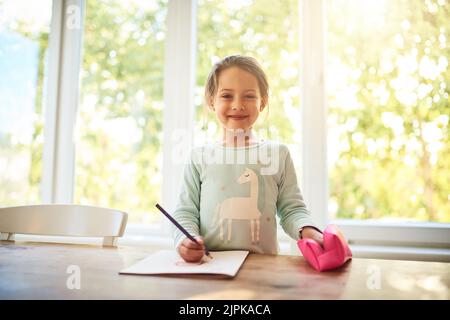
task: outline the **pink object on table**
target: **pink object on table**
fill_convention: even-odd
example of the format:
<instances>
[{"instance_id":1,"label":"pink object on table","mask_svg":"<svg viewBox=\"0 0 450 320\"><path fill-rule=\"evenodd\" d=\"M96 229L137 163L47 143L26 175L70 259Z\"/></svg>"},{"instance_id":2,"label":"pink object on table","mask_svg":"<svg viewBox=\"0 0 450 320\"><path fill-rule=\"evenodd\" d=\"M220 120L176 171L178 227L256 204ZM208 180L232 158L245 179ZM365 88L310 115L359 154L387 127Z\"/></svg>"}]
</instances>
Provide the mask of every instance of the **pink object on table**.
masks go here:
<instances>
[{"instance_id":1,"label":"pink object on table","mask_svg":"<svg viewBox=\"0 0 450 320\"><path fill-rule=\"evenodd\" d=\"M312 267L318 271L324 271L337 268L344 264L347 261L352 258L352 253L344 237L339 229L334 225L330 225L323 231L323 247L314 240L307 238L298 240L297 244L304 257Z\"/></svg>"}]
</instances>

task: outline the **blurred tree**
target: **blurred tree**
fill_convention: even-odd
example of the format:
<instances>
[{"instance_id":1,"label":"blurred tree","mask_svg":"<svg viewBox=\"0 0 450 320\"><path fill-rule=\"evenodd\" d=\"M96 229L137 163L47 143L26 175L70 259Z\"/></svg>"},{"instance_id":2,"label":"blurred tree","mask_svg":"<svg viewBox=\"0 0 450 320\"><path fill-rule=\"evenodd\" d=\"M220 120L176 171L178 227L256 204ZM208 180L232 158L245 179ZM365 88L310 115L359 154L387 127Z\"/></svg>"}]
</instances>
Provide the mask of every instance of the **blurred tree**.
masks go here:
<instances>
[{"instance_id":1,"label":"blurred tree","mask_svg":"<svg viewBox=\"0 0 450 320\"><path fill-rule=\"evenodd\" d=\"M121 209L130 213L130 222L148 222L159 219L159 215L148 215L160 197L161 167L161 155L162 109L165 21L167 1L159 0L143 2L102 0L103 1L87 1L83 47L80 106L77 131L77 150L75 202L106 206Z\"/></svg>"},{"instance_id":2,"label":"blurred tree","mask_svg":"<svg viewBox=\"0 0 450 320\"><path fill-rule=\"evenodd\" d=\"M213 64L219 59L232 54L250 55L257 59L264 69L269 79L271 95L269 101L269 106L259 119L255 127L257 131L267 128L267 133L281 139L287 143L293 143L294 130L297 126L294 120L300 121L298 110L300 100L299 93L299 40L298 33L299 25L297 0L288 0L276 5L271 0L243 1L236 1L198 0L198 16L197 87L196 91L197 123L201 124L203 130L207 130L206 126L214 120L214 115L205 108L203 101L204 86L209 72Z\"/></svg>"},{"instance_id":3,"label":"blurred tree","mask_svg":"<svg viewBox=\"0 0 450 320\"><path fill-rule=\"evenodd\" d=\"M390 218L423 221L450 222L450 190L449 91L448 44L450 14L448 0L375 0L327 0L327 80L329 116L330 192L330 213L337 218L377 219ZM87 1L81 81L80 109L77 124L77 148L75 202L113 207L130 212L130 222L150 222L154 219L144 213L152 210L160 195L161 144L162 132L164 44L167 0L129 1L102 0ZM298 144L301 138L298 126L300 120L298 0L285 0L276 3L266 0L227 1L223 0L198 0L198 18L197 85L195 94L197 133L213 135L215 119L203 106L203 87L212 64L219 58L236 53L252 55L261 62L269 77L271 92L268 114L263 114L255 129L268 128L269 136L290 144ZM37 191L40 179L42 132L43 121L37 117L32 144L20 146L25 149L34 148L28 184ZM30 35L19 22L14 30L39 41L43 58L48 39L48 32ZM36 109L40 113L44 65L41 61L38 79ZM11 140L1 136L2 152L13 145ZM3 186L1 204L8 204L10 192Z\"/></svg>"},{"instance_id":4,"label":"blurred tree","mask_svg":"<svg viewBox=\"0 0 450 320\"><path fill-rule=\"evenodd\" d=\"M329 112L332 125L332 134L338 133L335 143L343 147L338 152L330 169L331 196L336 216L343 218L394 218L450 222L450 193L449 128L450 105L448 96L450 73L448 66L449 49L447 39L449 34L450 8L448 1L416 0L376 1L335 0L327 1L329 66Z\"/></svg>"}]
</instances>

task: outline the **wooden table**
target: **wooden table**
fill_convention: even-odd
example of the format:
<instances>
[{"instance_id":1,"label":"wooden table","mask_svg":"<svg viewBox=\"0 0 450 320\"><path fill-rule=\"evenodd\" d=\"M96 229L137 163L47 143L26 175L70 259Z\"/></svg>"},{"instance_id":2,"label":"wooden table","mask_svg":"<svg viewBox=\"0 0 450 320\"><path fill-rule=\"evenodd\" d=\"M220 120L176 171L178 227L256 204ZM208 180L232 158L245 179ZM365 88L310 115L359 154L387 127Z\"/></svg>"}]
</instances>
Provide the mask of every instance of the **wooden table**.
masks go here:
<instances>
[{"instance_id":1,"label":"wooden table","mask_svg":"<svg viewBox=\"0 0 450 320\"><path fill-rule=\"evenodd\" d=\"M118 271L144 258L156 250L137 247L104 248L92 245L41 243L0 241L0 299L268 299L439 299L449 299L450 275L450 263L363 259L354 259L337 271L321 273L314 271L301 256L249 255L235 278L231 279L221 279L211 276L153 276L119 275ZM80 289L68 289L66 284L70 275L66 272L71 265L79 266L81 278Z\"/></svg>"}]
</instances>

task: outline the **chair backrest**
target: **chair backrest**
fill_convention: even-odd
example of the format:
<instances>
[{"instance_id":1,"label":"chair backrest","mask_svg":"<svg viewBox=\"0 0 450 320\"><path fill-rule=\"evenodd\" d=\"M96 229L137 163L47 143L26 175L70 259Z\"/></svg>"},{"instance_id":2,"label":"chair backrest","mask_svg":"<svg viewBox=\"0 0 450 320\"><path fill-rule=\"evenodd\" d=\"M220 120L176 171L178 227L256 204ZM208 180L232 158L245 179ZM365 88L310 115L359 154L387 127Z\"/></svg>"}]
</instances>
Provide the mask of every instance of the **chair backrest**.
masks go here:
<instances>
[{"instance_id":1,"label":"chair backrest","mask_svg":"<svg viewBox=\"0 0 450 320\"><path fill-rule=\"evenodd\" d=\"M63 236L98 237L103 237L103 245L108 246L117 246L117 237L123 236L127 221L127 213L111 209L90 206L76 205L53 204L51 205L39 205L21 206L0 208L0 231L2 240L14 240L14 234L31 234L40 235Z\"/></svg>"}]
</instances>

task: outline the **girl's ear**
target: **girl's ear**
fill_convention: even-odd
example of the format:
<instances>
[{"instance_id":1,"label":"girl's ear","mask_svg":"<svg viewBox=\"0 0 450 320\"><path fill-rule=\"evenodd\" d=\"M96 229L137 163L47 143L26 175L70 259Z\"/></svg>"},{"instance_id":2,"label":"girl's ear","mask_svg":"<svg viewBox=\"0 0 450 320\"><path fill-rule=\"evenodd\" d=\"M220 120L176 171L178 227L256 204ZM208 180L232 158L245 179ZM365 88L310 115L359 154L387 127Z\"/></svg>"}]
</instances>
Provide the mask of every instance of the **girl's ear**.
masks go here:
<instances>
[{"instance_id":1,"label":"girl's ear","mask_svg":"<svg viewBox=\"0 0 450 320\"><path fill-rule=\"evenodd\" d=\"M211 97L210 97L207 102L208 108L213 111L215 111L214 103L214 99Z\"/></svg>"},{"instance_id":2,"label":"girl's ear","mask_svg":"<svg viewBox=\"0 0 450 320\"><path fill-rule=\"evenodd\" d=\"M260 107L260 112L262 112L266 106L267 104L267 99L262 99Z\"/></svg>"}]
</instances>

